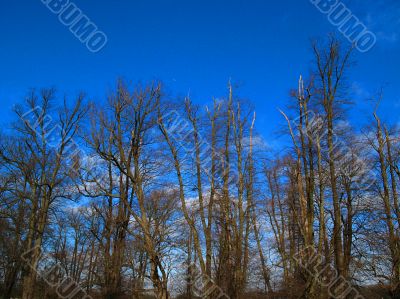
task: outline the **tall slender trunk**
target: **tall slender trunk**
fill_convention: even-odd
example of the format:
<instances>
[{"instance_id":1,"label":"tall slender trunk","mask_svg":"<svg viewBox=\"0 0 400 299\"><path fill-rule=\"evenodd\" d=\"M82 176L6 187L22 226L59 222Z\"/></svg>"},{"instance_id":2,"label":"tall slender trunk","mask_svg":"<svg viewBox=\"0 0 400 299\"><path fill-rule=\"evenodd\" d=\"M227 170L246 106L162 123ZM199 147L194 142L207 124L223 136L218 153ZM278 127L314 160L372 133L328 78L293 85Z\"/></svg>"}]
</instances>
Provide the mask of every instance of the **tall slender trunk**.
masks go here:
<instances>
[{"instance_id":1,"label":"tall slender trunk","mask_svg":"<svg viewBox=\"0 0 400 299\"><path fill-rule=\"evenodd\" d=\"M398 286L400 282L400 265L399 242L398 234L395 230L395 227L393 221L391 205L390 199L389 184L387 172L387 166L385 157L384 146L384 140L382 135L382 131L380 119L375 112L374 116L376 120L377 126L378 153L379 157L380 170L382 179L383 189L383 200L385 216L385 221L387 226L389 237L388 243L392 261L392 270L393 272L392 285ZM398 292L399 288L397 287L395 291Z\"/></svg>"},{"instance_id":2,"label":"tall slender trunk","mask_svg":"<svg viewBox=\"0 0 400 299\"><path fill-rule=\"evenodd\" d=\"M332 106L332 100L328 99L329 103L327 109L327 120L328 126L327 139L328 143L329 163L329 167L330 179L332 195L334 211L334 217L333 240L335 263L336 269L339 275L343 275L343 252L341 232L341 212L338 192L337 187L337 182L335 162L334 143L333 115Z\"/></svg>"}]
</instances>

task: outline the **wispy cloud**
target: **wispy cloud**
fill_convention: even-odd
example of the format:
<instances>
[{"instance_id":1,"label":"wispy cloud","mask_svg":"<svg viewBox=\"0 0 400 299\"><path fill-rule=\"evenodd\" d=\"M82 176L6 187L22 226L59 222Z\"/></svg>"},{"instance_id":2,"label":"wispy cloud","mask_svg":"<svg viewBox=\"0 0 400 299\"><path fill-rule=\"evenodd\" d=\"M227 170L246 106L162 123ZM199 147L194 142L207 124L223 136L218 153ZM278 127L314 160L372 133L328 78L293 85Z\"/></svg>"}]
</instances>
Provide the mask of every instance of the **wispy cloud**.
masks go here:
<instances>
[{"instance_id":1,"label":"wispy cloud","mask_svg":"<svg viewBox=\"0 0 400 299\"><path fill-rule=\"evenodd\" d=\"M382 42L395 44L399 41L400 31L400 2L397 0L374 1L370 0L357 0L348 4L349 6L356 10L358 15L365 23L368 28L375 33L378 39L378 42Z\"/></svg>"},{"instance_id":2,"label":"wispy cloud","mask_svg":"<svg viewBox=\"0 0 400 299\"><path fill-rule=\"evenodd\" d=\"M359 99L366 99L371 97L371 94L360 82L354 81L351 86L351 91L354 96Z\"/></svg>"}]
</instances>

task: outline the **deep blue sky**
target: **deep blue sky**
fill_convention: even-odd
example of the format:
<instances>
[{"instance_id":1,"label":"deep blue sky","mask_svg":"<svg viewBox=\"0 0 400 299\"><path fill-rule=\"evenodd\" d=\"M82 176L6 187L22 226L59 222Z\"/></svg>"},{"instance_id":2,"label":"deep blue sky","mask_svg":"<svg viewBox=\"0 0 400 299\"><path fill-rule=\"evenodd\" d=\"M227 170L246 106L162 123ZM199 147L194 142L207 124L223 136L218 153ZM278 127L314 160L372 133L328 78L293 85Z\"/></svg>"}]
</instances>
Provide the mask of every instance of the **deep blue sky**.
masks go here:
<instances>
[{"instance_id":1,"label":"deep blue sky","mask_svg":"<svg viewBox=\"0 0 400 299\"><path fill-rule=\"evenodd\" d=\"M192 0L120 0L106 1L74 0L78 7L108 35L108 44L101 52L94 54L88 51L58 19L38 0L0 1L0 99L1 107L0 116L3 123L8 119L13 105L21 100L29 89L55 86L60 94L66 93L73 97L78 91L85 91L90 97L100 102L115 83L116 78L121 76L134 82L161 79L173 93L183 95L189 92L197 103L207 103L213 96L217 97L225 94L227 81L231 78L233 82L240 83L240 94L254 102L258 114L257 129L268 138L282 120L276 108L287 105L289 89L294 86L300 73L309 74L311 57L310 38L321 37L338 30L307 0L270 1L266 0ZM369 52L356 55L357 66L353 70L349 79L358 105L352 110L353 118L369 109L364 99L385 85L385 100L380 111L394 123L399 122L400 100L399 88L400 84L400 0L355 0L342 2L379 37L376 46ZM362 107L360 114L356 107Z\"/></svg>"}]
</instances>

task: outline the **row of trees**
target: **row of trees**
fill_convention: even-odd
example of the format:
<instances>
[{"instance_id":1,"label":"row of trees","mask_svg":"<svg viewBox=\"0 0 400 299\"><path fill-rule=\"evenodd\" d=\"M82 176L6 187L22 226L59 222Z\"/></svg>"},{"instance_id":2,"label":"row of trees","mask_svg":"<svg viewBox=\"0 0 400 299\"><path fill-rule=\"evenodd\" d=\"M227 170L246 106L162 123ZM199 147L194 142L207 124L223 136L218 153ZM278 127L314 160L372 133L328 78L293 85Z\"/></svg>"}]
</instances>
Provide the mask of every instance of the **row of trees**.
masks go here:
<instances>
[{"instance_id":1,"label":"row of trees","mask_svg":"<svg viewBox=\"0 0 400 299\"><path fill-rule=\"evenodd\" d=\"M138 298L149 296L165 299L173 296L218 298L224 296L234 299L257 292L270 297L280 294L286 298L376 298L378 288L397 298L400 294L400 244L399 235L400 213L398 194L400 149L395 131L380 120L376 107L371 113L372 125L357 132L346 119L346 105L349 101L344 79L351 60L351 49L342 49L339 42L332 37L327 45L314 45L315 71L307 81L300 78L298 89L292 93L294 105L287 111L281 111L287 147L272 155L265 147L255 128L256 114L248 103L237 98L230 83L226 98L213 100L205 109L188 99L174 100L165 94L160 83L131 88L119 81L115 91L109 95L105 107L85 102L81 94L72 105L66 100L60 105L53 90L31 93L23 104L15 109L17 118L11 129L3 132L0 147L0 276L1 294L6 299L20 295L24 299L65 297Z\"/></svg>"}]
</instances>

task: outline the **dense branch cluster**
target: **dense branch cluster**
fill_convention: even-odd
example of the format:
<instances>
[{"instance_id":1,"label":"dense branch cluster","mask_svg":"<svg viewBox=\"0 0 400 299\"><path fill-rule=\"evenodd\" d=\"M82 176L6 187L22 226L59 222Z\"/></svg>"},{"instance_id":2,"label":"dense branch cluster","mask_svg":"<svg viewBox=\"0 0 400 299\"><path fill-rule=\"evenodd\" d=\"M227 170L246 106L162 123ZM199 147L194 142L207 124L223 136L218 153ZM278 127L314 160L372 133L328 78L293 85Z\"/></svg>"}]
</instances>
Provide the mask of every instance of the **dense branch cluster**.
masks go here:
<instances>
[{"instance_id":1,"label":"dense branch cluster","mask_svg":"<svg viewBox=\"0 0 400 299\"><path fill-rule=\"evenodd\" d=\"M31 93L23 104L15 108L16 119L0 138L0 298L8 298L133 298L214 298L227 297L232 299L260 296L264 298L379 298L385 295L400 298L400 242L399 235L400 213L398 198L400 147L395 129L380 120L377 107L371 108L370 127L355 129L345 116L350 96L346 92L345 79L352 55L350 50L342 49L338 41L332 38L326 46L314 45L315 71L307 80L300 79L289 111L281 111L285 145L277 151L269 149L258 134L256 115L249 103L236 97L234 88L229 83L226 97L215 99L208 106L196 105L188 98L177 100L167 96L159 83L130 87L120 81L103 106L87 102L81 94L71 106L70 100L58 101L53 90Z\"/></svg>"}]
</instances>

